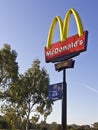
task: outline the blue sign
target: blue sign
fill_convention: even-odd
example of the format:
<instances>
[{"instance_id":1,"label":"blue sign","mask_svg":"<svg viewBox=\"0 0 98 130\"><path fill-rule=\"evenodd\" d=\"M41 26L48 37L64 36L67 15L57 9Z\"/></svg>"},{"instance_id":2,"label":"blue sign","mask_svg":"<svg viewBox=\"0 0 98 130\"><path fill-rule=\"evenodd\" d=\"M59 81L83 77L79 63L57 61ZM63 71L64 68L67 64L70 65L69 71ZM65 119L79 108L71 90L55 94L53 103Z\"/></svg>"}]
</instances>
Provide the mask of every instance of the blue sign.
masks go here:
<instances>
[{"instance_id":1,"label":"blue sign","mask_svg":"<svg viewBox=\"0 0 98 130\"><path fill-rule=\"evenodd\" d=\"M63 84L62 83L59 83L55 84L49 85L49 100L57 100L62 99L62 90Z\"/></svg>"}]
</instances>

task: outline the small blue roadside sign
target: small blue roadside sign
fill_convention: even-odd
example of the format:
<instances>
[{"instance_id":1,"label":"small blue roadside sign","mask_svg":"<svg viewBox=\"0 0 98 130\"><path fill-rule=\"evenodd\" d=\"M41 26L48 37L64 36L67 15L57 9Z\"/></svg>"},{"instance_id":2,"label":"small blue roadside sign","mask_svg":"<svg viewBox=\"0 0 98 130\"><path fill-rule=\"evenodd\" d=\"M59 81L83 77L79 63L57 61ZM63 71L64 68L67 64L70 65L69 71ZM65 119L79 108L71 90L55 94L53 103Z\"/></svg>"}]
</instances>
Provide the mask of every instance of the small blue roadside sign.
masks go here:
<instances>
[{"instance_id":1,"label":"small blue roadside sign","mask_svg":"<svg viewBox=\"0 0 98 130\"><path fill-rule=\"evenodd\" d=\"M62 99L62 90L63 84L61 83L57 83L55 84L49 85L49 100L57 100Z\"/></svg>"}]
</instances>

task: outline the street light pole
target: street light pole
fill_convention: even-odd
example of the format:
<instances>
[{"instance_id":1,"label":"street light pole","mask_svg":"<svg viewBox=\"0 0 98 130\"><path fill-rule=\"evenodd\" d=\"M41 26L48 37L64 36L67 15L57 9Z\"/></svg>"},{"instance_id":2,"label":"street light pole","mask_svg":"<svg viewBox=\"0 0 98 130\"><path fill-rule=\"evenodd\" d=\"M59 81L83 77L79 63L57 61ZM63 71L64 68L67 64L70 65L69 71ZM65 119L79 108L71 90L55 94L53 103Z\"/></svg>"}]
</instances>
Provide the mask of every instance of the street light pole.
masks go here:
<instances>
[{"instance_id":1,"label":"street light pole","mask_svg":"<svg viewBox=\"0 0 98 130\"><path fill-rule=\"evenodd\" d=\"M62 130L67 130L67 89L66 76L66 70L67 69L63 68L63 89L62 102Z\"/></svg>"}]
</instances>

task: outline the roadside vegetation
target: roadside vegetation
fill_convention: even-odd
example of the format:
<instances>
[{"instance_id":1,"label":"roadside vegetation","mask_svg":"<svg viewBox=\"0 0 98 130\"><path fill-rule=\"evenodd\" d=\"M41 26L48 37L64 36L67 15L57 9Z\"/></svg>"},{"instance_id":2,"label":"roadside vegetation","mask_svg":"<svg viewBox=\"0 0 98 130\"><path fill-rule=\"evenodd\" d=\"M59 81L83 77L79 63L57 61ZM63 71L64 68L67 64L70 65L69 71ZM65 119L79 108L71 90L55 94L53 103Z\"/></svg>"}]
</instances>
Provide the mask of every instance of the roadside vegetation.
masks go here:
<instances>
[{"instance_id":1,"label":"roadside vegetation","mask_svg":"<svg viewBox=\"0 0 98 130\"><path fill-rule=\"evenodd\" d=\"M44 122L46 120L48 115L52 112L52 106L53 102L48 100L48 87L50 80L49 81L49 76L45 68L43 66L41 69L40 65L40 61L39 59L35 59L32 64L32 65L24 74L20 74L19 72L19 68L17 60L17 52L14 50L12 50L10 45L6 44L5 43L3 47L0 51L0 104L1 118L3 115L3 120L7 123L5 126L9 125L8 126L8 128L14 130L18 127L22 130L28 130L29 128L30 122L32 122L35 124L40 118L40 116L44 116L43 117Z\"/></svg>"}]
</instances>

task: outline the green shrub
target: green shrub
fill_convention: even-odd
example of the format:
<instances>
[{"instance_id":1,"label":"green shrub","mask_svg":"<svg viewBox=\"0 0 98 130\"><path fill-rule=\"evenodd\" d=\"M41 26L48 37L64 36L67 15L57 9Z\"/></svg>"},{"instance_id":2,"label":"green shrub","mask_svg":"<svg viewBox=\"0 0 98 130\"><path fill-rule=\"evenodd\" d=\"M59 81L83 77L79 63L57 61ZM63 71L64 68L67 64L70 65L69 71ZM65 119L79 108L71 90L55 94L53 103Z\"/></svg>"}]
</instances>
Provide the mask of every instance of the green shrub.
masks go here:
<instances>
[{"instance_id":1,"label":"green shrub","mask_svg":"<svg viewBox=\"0 0 98 130\"><path fill-rule=\"evenodd\" d=\"M41 127L40 130L47 130L47 128L45 127Z\"/></svg>"},{"instance_id":2,"label":"green shrub","mask_svg":"<svg viewBox=\"0 0 98 130\"><path fill-rule=\"evenodd\" d=\"M56 128L54 129L57 130L61 130L61 125L58 124Z\"/></svg>"}]
</instances>

